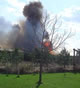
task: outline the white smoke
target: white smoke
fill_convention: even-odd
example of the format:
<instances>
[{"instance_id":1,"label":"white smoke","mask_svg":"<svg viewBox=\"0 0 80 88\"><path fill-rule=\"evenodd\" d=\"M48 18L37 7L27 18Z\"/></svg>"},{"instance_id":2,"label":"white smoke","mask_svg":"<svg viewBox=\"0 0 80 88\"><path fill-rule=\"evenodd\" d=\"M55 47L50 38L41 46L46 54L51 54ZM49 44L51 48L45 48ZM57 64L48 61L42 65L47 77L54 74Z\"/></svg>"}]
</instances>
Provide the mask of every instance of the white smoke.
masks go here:
<instances>
[{"instance_id":1,"label":"white smoke","mask_svg":"<svg viewBox=\"0 0 80 88\"><path fill-rule=\"evenodd\" d=\"M11 22L6 21L4 17L0 17L0 47L5 48L7 45L8 37L8 33L10 30L12 26L10 23Z\"/></svg>"}]
</instances>

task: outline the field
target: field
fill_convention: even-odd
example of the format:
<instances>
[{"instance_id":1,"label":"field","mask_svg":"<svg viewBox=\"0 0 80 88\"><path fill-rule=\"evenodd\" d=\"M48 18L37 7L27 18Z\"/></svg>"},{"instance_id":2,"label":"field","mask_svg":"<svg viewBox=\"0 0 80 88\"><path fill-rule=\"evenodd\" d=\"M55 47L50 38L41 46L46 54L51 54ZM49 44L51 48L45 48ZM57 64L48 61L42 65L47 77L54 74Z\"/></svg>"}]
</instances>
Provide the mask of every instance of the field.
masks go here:
<instances>
[{"instance_id":1,"label":"field","mask_svg":"<svg viewBox=\"0 0 80 88\"><path fill-rule=\"evenodd\" d=\"M38 76L38 74L34 75L33 74L25 75L20 75L20 78L16 78L16 75L9 75L7 78L5 74L4 75L0 74L0 88L80 88L80 74L78 74L66 73L66 74L65 78L63 73L50 73L48 74L43 74L43 83L39 86L37 86Z\"/></svg>"}]
</instances>

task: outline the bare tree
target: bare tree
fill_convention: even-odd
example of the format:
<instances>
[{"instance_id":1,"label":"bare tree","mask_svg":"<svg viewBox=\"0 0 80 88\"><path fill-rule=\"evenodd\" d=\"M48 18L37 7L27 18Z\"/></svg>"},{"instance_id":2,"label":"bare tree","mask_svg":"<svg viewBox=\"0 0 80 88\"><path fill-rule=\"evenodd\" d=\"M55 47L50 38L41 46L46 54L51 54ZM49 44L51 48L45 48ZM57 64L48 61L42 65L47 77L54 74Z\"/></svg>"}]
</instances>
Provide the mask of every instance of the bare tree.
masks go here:
<instances>
[{"instance_id":1,"label":"bare tree","mask_svg":"<svg viewBox=\"0 0 80 88\"><path fill-rule=\"evenodd\" d=\"M42 38L41 48L41 52L44 53L46 51L51 52L49 51L53 51L59 49L66 40L72 36L71 30L70 32L66 32L65 30L63 31L60 29L60 26L62 25L60 25L56 28L58 20L57 16L53 17L55 18L50 18L50 14L49 16L46 12L46 17L45 15L41 22L41 27L43 28L41 28L43 33ZM43 82L42 81L42 73L43 59L47 57L45 56L44 58L44 55L42 59L40 59L40 66L39 79L39 83ZM48 45L46 47L45 42L47 42ZM47 32L47 35L44 34ZM45 40L46 38L46 41L43 41ZM62 32L61 34L61 30Z\"/></svg>"}]
</instances>

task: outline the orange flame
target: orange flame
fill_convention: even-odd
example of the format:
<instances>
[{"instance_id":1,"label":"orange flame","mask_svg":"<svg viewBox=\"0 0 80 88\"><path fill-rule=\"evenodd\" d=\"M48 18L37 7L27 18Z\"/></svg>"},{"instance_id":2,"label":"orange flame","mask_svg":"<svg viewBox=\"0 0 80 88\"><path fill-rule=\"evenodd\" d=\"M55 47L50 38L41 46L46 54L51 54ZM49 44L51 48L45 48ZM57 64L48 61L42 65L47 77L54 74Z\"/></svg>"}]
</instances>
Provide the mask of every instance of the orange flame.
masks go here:
<instances>
[{"instance_id":1,"label":"orange flame","mask_svg":"<svg viewBox=\"0 0 80 88\"><path fill-rule=\"evenodd\" d=\"M46 41L45 43L44 41L44 45L47 49L48 48L49 51L52 51L52 45L50 41Z\"/></svg>"}]
</instances>

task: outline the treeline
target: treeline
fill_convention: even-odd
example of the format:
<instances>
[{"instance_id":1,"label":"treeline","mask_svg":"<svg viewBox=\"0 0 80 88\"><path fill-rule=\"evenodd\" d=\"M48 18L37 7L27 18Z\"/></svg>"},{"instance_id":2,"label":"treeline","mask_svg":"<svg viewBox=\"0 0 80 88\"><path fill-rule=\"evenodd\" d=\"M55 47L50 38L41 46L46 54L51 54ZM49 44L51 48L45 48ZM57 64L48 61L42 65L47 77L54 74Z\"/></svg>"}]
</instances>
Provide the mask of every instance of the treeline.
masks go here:
<instances>
[{"instance_id":1,"label":"treeline","mask_svg":"<svg viewBox=\"0 0 80 88\"><path fill-rule=\"evenodd\" d=\"M40 61L41 61L43 68L43 72L57 72L72 71L73 69L73 57L69 55L71 54L64 48L59 54L55 55L48 54L50 53L45 51L44 54L41 50L35 49L35 51L27 53L26 51L24 54L24 52L18 49L10 50L1 50L0 53L0 73L6 73L7 77L9 73L16 73L18 78L19 76L19 74L30 73L38 73L39 71L39 69L40 65L39 67Z\"/></svg>"}]
</instances>

